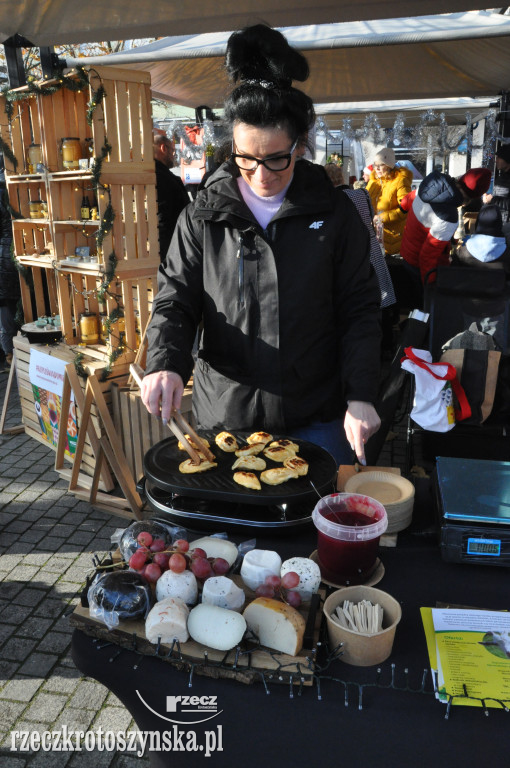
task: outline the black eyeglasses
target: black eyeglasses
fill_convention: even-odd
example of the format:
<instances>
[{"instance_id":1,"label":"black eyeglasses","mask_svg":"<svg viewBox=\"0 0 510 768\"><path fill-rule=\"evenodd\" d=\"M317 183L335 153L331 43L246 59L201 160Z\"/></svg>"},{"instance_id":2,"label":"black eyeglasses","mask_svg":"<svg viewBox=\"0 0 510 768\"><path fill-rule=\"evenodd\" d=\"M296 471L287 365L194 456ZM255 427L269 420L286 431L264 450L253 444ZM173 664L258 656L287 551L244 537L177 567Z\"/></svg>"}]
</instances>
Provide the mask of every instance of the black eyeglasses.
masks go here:
<instances>
[{"instance_id":1,"label":"black eyeglasses","mask_svg":"<svg viewBox=\"0 0 510 768\"><path fill-rule=\"evenodd\" d=\"M232 152L231 156L236 164L241 170L250 171L255 171L261 164L270 171L277 172L286 170L290 165L292 159L292 155L296 148L298 143L298 139L296 139L288 154L279 155L261 160L249 155L239 154ZM234 143L232 147L234 150Z\"/></svg>"}]
</instances>

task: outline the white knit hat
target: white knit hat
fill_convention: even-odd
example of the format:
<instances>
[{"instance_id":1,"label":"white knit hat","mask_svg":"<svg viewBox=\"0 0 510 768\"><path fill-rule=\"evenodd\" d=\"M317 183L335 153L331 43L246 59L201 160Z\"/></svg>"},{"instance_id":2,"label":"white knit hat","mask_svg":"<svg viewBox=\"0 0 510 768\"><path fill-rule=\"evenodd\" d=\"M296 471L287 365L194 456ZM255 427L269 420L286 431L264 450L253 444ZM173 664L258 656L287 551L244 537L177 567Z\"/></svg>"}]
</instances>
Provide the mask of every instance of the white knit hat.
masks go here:
<instances>
[{"instance_id":1,"label":"white knit hat","mask_svg":"<svg viewBox=\"0 0 510 768\"><path fill-rule=\"evenodd\" d=\"M375 156L374 164L384 164L391 168L395 167L396 158L395 157L395 153L393 149L386 147L379 150Z\"/></svg>"}]
</instances>

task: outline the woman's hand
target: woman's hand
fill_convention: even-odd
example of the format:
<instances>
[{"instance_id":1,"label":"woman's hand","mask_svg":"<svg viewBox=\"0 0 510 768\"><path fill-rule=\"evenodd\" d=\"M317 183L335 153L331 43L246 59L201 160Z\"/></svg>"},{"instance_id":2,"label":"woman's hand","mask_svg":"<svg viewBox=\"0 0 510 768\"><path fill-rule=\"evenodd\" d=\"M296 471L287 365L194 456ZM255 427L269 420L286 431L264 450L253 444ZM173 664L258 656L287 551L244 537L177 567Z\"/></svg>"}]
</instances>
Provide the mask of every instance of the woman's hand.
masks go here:
<instances>
[{"instance_id":1,"label":"woman's hand","mask_svg":"<svg viewBox=\"0 0 510 768\"><path fill-rule=\"evenodd\" d=\"M372 435L379 429L381 422L379 417L373 405L368 402L350 400L345 416L344 425L346 436L361 465L366 465L364 445Z\"/></svg>"},{"instance_id":2,"label":"woman's hand","mask_svg":"<svg viewBox=\"0 0 510 768\"><path fill-rule=\"evenodd\" d=\"M141 394L142 400L148 411L153 415L162 419L165 423L170 420L172 409L176 409L180 408L184 389L183 381L180 375L174 372L168 371L158 371L144 377L141 388Z\"/></svg>"}]
</instances>

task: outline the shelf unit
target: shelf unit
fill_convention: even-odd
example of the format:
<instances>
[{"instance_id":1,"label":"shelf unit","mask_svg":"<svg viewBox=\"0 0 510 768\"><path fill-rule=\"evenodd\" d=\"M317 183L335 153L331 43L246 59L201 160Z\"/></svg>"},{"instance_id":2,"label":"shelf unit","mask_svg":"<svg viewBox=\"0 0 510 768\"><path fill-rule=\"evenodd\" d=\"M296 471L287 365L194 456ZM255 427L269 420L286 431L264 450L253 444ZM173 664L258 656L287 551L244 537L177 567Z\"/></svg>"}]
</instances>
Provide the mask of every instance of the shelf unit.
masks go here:
<instances>
[{"instance_id":1,"label":"shelf unit","mask_svg":"<svg viewBox=\"0 0 510 768\"><path fill-rule=\"evenodd\" d=\"M79 317L85 311L108 316L118 308L125 314L124 353L116 362L125 365L134 359L142 331L148 322L159 259L149 74L106 67L85 70L90 84L79 91L62 88L54 93L31 95L28 88L17 90L27 97L13 102L13 117L9 122L5 112L5 96L0 105L0 128L2 140L10 147L17 161L16 166L5 156L6 180L10 204L16 216L13 221L14 251L19 262L31 272L34 288L33 296L25 280L20 279L25 323L44 315L60 314L64 339L70 345L81 344ZM83 220L80 213L82 197L87 196L92 205L94 175L91 169L65 169L61 150L62 140L68 137L79 137L83 159L90 155L88 147L93 146L93 158L103 155L97 193L98 220ZM106 361L120 340L113 332L108 344L98 344L83 350L86 355ZM41 145L43 163L36 173L28 173L28 147L34 143ZM67 258L85 245L97 256L97 262L70 263ZM117 261L107 297L101 305L97 298L97 289L113 271L110 256L113 252ZM47 201L47 217L30 218L30 201ZM101 87L105 97L97 102L89 125L86 112ZM113 225L105 234L104 216L113 208ZM37 83L42 89L54 86L56 81ZM71 72L67 77L78 83L78 74ZM99 248L96 238L101 229L103 238Z\"/></svg>"}]
</instances>

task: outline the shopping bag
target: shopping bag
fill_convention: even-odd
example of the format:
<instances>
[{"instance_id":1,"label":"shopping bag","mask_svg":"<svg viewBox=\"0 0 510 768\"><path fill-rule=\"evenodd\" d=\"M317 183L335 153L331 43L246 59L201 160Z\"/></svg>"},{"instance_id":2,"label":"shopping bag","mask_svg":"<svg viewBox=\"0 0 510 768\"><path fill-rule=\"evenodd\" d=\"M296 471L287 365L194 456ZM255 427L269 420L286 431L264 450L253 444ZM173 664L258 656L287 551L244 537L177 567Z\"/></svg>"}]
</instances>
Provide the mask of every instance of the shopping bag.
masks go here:
<instances>
[{"instance_id":1,"label":"shopping bag","mask_svg":"<svg viewBox=\"0 0 510 768\"><path fill-rule=\"evenodd\" d=\"M442 354L441 361L452 364L455 368L459 380L468 400L471 410L471 416L467 419L467 423L474 424L482 424L488 417L492 411L494 402L501 352L497 350L465 349L449 349Z\"/></svg>"},{"instance_id":2,"label":"shopping bag","mask_svg":"<svg viewBox=\"0 0 510 768\"><path fill-rule=\"evenodd\" d=\"M465 394L457 378L455 367L448 363L433 363L429 351L408 347L404 349L405 355L401 360L401 368L415 375L415 393L411 416L414 421L425 430L437 432L446 432L454 428L456 422L468 418L472 413ZM458 405L457 408L454 399L454 394Z\"/></svg>"}]
</instances>

